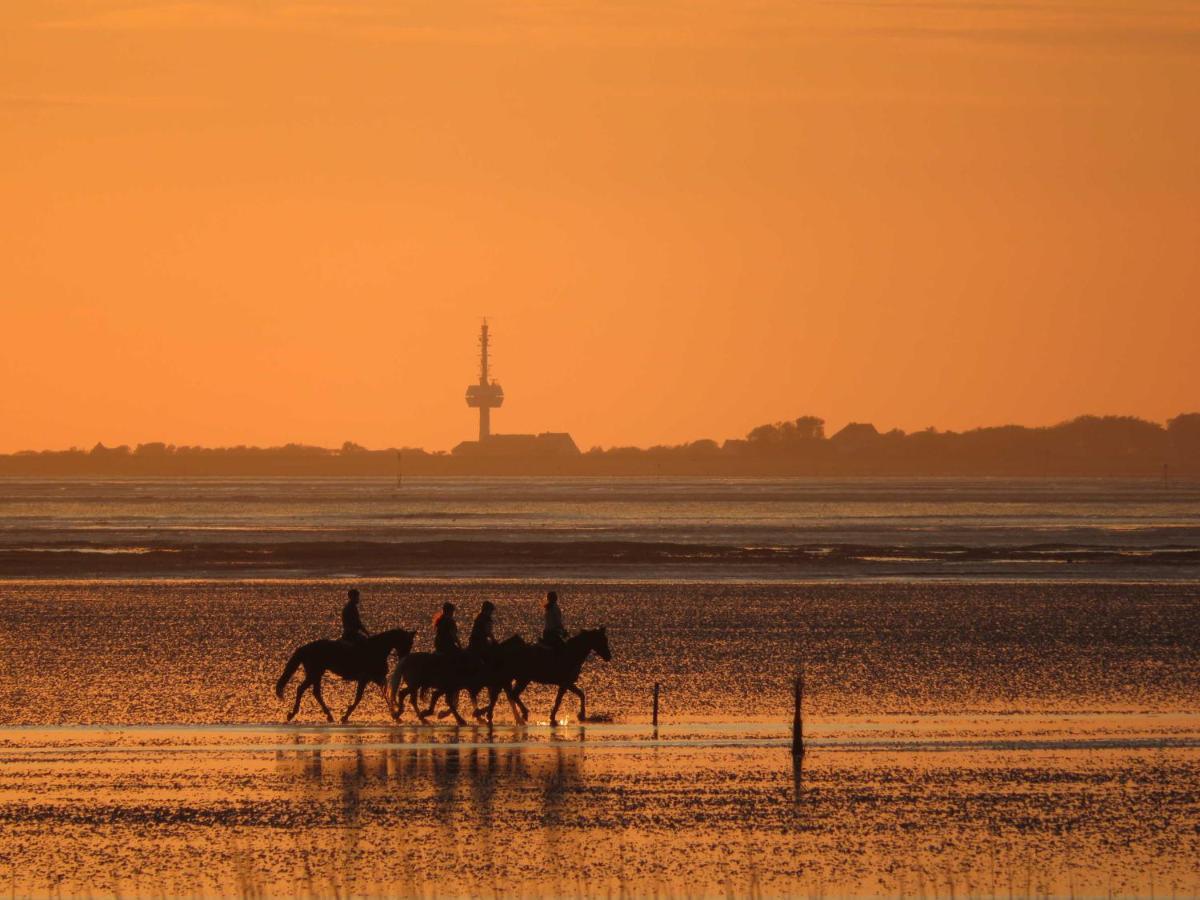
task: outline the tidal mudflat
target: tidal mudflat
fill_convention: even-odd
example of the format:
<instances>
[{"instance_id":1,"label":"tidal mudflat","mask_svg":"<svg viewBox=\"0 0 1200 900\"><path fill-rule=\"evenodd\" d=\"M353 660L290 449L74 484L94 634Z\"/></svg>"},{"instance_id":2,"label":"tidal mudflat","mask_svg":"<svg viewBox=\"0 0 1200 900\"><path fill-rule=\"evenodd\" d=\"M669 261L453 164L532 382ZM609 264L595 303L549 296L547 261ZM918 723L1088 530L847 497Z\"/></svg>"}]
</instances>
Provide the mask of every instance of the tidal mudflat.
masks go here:
<instances>
[{"instance_id":1,"label":"tidal mudflat","mask_svg":"<svg viewBox=\"0 0 1200 900\"><path fill-rule=\"evenodd\" d=\"M0 890L23 894L524 895L1197 894L1200 883L1200 593L1188 584L572 584L562 589L570 626L608 625L615 659L589 662L581 682L600 723L549 725L550 691L530 691L534 725L517 729L501 703L494 730L392 723L378 697L368 695L350 727L326 726L307 705L298 724L285 727L272 687L286 656L298 641L332 633L344 581L42 583L6 584L0 614L6 664L0 682ZM369 623L421 628L418 650L428 645L428 614L447 596L468 610L490 598L501 607L501 631L533 632L541 584L361 582ZM790 679L801 664L806 670L808 752L797 769L789 752ZM663 684L663 720L657 732L648 724L653 682ZM326 697L337 708L350 700L347 686L332 683Z\"/></svg>"},{"instance_id":2,"label":"tidal mudflat","mask_svg":"<svg viewBox=\"0 0 1200 900\"><path fill-rule=\"evenodd\" d=\"M0 817L9 890L17 895L50 893L354 895L402 894L509 895L734 894L865 895L1196 894L1200 886L1200 716L883 717L816 722L803 764L794 767L784 727L709 723L660 727L608 725L482 729L387 727L10 728L0 732Z\"/></svg>"}]
</instances>

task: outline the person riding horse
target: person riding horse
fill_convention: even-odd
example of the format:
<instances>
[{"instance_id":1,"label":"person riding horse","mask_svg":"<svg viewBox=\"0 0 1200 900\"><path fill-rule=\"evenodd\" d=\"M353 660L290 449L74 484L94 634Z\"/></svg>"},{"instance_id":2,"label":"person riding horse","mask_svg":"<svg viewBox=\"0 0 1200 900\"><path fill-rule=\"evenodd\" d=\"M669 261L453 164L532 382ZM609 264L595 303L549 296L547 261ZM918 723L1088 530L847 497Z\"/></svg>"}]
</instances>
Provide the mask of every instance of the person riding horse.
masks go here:
<instances>
[{"instance_id":1,"label":"person riding horse","mask_svg":"<svg viewBox=\"0 0 1200 900\"><path fill-rule=\"evenodd\" d=\"M468 649L483 658L487 658L493 655L492 651L498 645L494 635L494 621L495 605L490 601L484 601L478 614L473 623L468 642Z\"/></svg>"},{"instance_id":2,"label":"person riding horse","mask_svg":"<svg viewBox=\"0 0 1200 900\"><path fill-rule=\"evenodd\" d=\"M558 604L558 599L556 591L549 591L544 606L544 627L540 642L552 648L561 650L565 645L567 634L564 623L561 609Z\"/></svg>"},{"instance_id":3,"label":"person riding horse","mask_svg":"<svg viewBox=\"0 0 1200 900\"><path fill-rule=\"evenodd\" d=\"M342 610L342 640L352 644L360 643L370 636L362 621L359 609L360 595L358 589L349 589L348 594L348 600Z\"/></svg>"},{"instance_id":4,"label":"person riding horse","mask_svg":"<svg viewBox=\"0 0 1200 900\"><path fill-rule=\"evenodd\" d=\"M455 607L453 603L447 602L443 604L441 612L434 616L433 623L435 631L434 640L434 652L445 655L453 655L461 652L457 623L454 618Z\"/></svg>"}]
</instances>

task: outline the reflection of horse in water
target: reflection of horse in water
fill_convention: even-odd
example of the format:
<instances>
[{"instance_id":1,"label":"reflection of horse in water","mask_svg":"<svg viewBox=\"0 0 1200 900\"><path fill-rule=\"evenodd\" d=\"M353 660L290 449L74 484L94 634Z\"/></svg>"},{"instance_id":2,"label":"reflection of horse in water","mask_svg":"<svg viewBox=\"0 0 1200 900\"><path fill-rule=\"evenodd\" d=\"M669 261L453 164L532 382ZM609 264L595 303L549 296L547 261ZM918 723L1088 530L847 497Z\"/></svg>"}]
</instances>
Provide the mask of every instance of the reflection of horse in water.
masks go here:
<instances>
[{"instance_id":1,"label":"reflection of horse in water","mask_svg":"<svg viewBox=\"0 0 1200 900\"><path fill-rule=\"evenodd\" d=\"M413 654L403 660L392 675L390 697L394 719L400 718L405 700L409 698L422 723L431 714L440 696L444 696L458 724L466 724L457 707L457 693L466 688L475 699L481 689L488 688L489 697L486 707L476 707L475 715L490 722L501 690L507 695L519 721L528 720L528 709L519 697L531 682L559 687L549 718L554 722L565 693L569 691L580 698L579 720L586 720L586 697L577 683L586 661L593 651L606 661L612 660L606 629L602 627L583 631L568 639L562 648L527 643L518 636L498 645L487 658L471 653L449 654ZM430 706L424 711L418 706L418 694L427 689L433 690Z\"/></svg>"},{"instance_id":2,"label":"reflection of horse in water","mask_svg":"<svg viewBox=\"0 0 1200 900\"><path fill-rule=\"evenodd\" d=\"M589 795L584 789L585 750L578 742L537 746L496 744L464 747L452 738L441 744L430 744L430 736L417 730L397 730L388 737L392 746L382 750L368 737L356 733L323 736L338 749L327 749L320 733L295 734L291 750L276 751L275 768L281 787L297 792L295 800L311 810L322 810L345 821L394 822L397 827L430 826L473 819L486 829L501 828L515 810L525 810L530 802L541 804L543 820L560 821L572 804L587 804ZM316 842L313 851L329 852L331 848ZM404 796L409 802L397 804L397 796ZM347 861L344 871L353 871L354 865Z\"/></svg>"},{"instance_id":3,"label":"reflection of horse in water","mask_svg":"<svg viewBox=\"0 0 1200 900\"><path fill-rule=\"evenodd\" d=\"M340 720L345 723L361 700L368 683L375 683L383 692L387 681L389 656L394 650L402 660L410 653L416 632L394 629L354 642L339 640L317 640L301 646L293 653L276 685L276 695L282 699L284 690L298 668L303 667L305 676L297 690L294 704L286 719L290 722L298 712L304 692L310 688L328 721L333 721L333 715L322 697L321 680L328 670L348 681L357 681L356 696Z\"/></svg>"}]
</instances>

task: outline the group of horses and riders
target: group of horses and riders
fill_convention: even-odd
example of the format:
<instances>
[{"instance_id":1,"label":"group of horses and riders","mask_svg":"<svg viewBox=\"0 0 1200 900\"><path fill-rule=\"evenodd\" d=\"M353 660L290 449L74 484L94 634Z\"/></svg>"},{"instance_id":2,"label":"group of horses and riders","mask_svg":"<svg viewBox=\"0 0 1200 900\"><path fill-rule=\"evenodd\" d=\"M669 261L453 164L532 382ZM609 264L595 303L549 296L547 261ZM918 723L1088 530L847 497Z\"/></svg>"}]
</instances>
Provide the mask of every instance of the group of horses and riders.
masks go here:
<instances>
[{"instance_id":1,"label":"group of horses and riders","mask_svg":"<svg viewBox=\"0 0 1200 900\"><path fill-rule=\"evenodd\" d=\"M342 637L337 640L319 640L303 645L292 654L275 686L279 698L298 669L305 672L286 720L290 722L298 712L305 692L310 690L329 722L334 718L322 695L321 682L326 671L357 684L355 696L340 720L346 722L360 702L368 685L378 686L395 720L400 720L407 700L423 724L434 714L439 699L449 708L438 716L452 715L460 726L468 723L458 710L458 695L465 690L471 698L474 719L491 723L496 703L502 693L508 700L517 722L528 722L529 711L520 697L531 682L559 688L549 717L552 724L567 691L579 697L579 721L587 720L585 694L577 683L584 664L593 651L605 661L612 659L605 628L585 629L572 636L566 630L556 591L549 592L544 605L544 627L540 640L531 644L517 634L501 642L495 638L495 603L484 601L473 623L465 649L461 644L454 604L447 601L433 620L433 652L411 652L417 632L399 629L370 634L362 622L359 591L351 589L342 612ZM389 667L393 652L398 660L394 668ZM428 705L422 710L420 703L427 696Z\"/></svg>"}]
</instances>

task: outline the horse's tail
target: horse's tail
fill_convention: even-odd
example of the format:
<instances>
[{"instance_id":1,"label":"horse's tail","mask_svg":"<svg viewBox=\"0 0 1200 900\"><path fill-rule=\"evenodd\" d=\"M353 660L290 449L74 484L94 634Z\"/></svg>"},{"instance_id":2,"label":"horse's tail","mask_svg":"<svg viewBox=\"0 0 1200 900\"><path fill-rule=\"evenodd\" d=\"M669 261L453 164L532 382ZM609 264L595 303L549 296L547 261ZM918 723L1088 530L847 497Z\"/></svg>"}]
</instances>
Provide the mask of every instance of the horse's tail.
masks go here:
<instances>
[{"instance_id":1,"label":"horse's tail","mask_svg":"<svg viewBox=\"0 0 1200 900\"><path fill-rule=\"evenodd\" d=\"M302 664L302 652L304 648L300 647L294 652L286 664L282 674L276 684L275 690L277 697L282 698L284 690L297 669Z\"/></svg>"}]
</instances>

